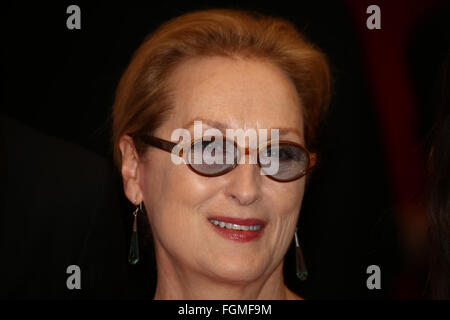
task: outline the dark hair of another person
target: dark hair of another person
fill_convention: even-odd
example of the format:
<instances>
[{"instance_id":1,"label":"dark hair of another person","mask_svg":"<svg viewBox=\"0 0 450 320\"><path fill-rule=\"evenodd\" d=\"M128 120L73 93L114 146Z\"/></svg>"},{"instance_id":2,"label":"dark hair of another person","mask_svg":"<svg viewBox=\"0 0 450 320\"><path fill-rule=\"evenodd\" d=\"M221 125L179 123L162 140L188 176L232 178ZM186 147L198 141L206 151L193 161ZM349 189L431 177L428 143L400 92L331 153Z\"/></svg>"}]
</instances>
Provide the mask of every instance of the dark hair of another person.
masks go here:
<instances>
[{"instance_id":1,"label":"dark hair of another person","mask_svg":"<svg viewBox=\"0 0 450 320\"><path fill-rule=\"evenodd\" d=\"M450 299L450 93L449 70L450 54L449 54L444 65L441 93L442 93L440 106L436 121L433 129L433 141L429 158L429 182L430 188L428 208L429 232L429 237L431 246L430 255L429 290L430 298L435 299Z\"/></svg>"}]
</instances>

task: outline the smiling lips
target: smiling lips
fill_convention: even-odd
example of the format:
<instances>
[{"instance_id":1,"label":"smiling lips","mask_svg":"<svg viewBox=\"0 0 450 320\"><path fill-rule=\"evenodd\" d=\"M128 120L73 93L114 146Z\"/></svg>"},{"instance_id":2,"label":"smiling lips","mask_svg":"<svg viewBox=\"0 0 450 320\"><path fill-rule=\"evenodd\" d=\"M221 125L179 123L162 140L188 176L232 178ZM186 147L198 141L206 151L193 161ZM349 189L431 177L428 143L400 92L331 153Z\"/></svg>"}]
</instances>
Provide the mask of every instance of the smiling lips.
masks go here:
<instances>
[{"instance_id":1,"label":"smiling lips","mask_svg":"<svg viewBox=\"0 0 450 320\"><path fill-rule=\"evenodd\" d=\"M214 229L222 236L227 239L242 242L246 242L251 241L257 238L261 235L266 223L265 221L258 219L243 219L227 217L209 217L208 220L211 224Z\"/></svg>"}]
</instances>

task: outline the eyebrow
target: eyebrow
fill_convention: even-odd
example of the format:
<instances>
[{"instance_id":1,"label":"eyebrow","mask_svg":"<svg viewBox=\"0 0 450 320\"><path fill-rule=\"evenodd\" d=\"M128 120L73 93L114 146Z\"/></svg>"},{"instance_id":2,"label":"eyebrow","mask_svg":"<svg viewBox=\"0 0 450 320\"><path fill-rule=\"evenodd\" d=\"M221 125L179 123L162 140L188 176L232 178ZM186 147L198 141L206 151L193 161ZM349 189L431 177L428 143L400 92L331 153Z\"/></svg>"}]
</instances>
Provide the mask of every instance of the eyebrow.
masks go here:
<instances>
[{"instance_id":1,"label":"eyebrow","mask_svg":"<svg viewBox=\"0 0 450 320\"><path fill-rule=\"evenodd\" d=\"M203 123L201 124L206 124L211 127L220 130L225 136L226 130L227 129L233 129L228 125L224 123L218 121L201 118L196 118L186 123L184 127L186 129L190 128L194 125L194 121L200 121ZM269 131L273 129L277 129L279 130L279 134L280 136L285 135L289 133L293 133L297 135L300 139L302 139L302 135L298 129L294 128L284 127L286 128L268 128L268 132Z\"/></svg>"}]
</instances>

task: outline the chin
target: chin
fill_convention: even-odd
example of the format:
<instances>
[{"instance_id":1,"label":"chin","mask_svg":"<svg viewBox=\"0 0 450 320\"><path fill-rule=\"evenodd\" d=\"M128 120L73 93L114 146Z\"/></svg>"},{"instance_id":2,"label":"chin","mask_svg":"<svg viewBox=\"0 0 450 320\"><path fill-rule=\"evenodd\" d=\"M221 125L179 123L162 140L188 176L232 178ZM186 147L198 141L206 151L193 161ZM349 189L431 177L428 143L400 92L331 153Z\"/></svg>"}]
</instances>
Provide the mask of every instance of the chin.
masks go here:
<instances>
[{"instance_id":1,"label":"chin","mask_svg":"<svg viewBox=\"0 0 450 320\"><path fill-rule=\"evenodd\" d=\"M245 283L252 282L260 278L266 269L261 261L261 259L255 259L251 260L247 259L227 259L224 257L223 259L219 259L210 263L214 263L213 268L213 273L217 279L219 279L224 282L233 283Z\"/></svg>"}]
</instances>

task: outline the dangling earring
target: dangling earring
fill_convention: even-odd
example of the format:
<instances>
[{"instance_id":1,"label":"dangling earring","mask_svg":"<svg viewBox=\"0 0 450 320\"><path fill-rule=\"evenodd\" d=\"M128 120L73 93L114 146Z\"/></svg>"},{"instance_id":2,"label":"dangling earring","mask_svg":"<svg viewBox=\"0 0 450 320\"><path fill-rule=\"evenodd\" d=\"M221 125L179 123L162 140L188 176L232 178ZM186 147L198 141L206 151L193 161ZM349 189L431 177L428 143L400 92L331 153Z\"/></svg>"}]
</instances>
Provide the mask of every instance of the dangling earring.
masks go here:
<instances>
[{"instance_id":1,"label":"dangling earring","mask_svg":"<svg viewBox=\"0 0 450 320\"><path fill-rule=\"evenodd\" d=\"M302 251L299 242L297 234L297 227L294 234L295 235L296 255L296 274L299 280L304 281L307 279L308 275L308 271L307 271Z\"/></svg>"},{"instance_id":2,"label":"dangling earring","mask_svg":"<svg viewBox=\"0 0 450 320\"><path fill-rule=\"evenodd\" d=\"M139 260L139 245L138 241L137 220L137 214L138 214L140 210L142 213L142 201L136 208L134 212L133 211L134 219L132 233L131 237L129 254L128 259L129 263L133 265L137 264ZM135 202L136 204L136 199Z\"/></svg>"}]
</instances>

